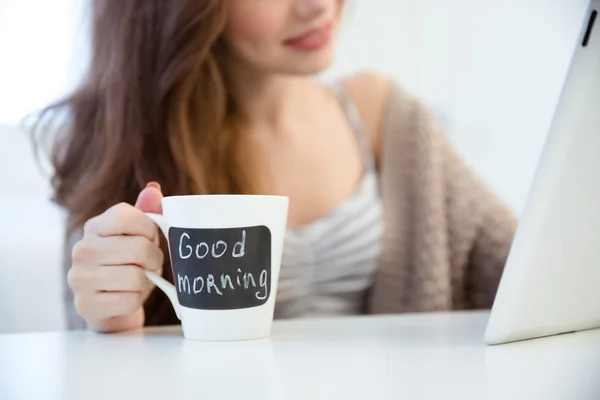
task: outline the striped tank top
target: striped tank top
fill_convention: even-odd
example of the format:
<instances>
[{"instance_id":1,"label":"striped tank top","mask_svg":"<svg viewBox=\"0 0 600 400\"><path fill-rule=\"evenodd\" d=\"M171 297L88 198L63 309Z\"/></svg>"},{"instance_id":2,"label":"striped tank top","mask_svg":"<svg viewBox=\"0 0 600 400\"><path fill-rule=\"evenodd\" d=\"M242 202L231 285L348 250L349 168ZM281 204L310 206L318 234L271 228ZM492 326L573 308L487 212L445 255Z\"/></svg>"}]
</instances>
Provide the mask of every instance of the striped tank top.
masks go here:
<instances>
[{"instance_id":1,"label":"striped tank top","mask_svg":"<svg viewBox=\"0 0 600 400\"><path fill-rule=\"evenodd\" d=\"M371 285L375 271L378 266L381 253L383 230L382 207L379 195L378 178L367 136L355 106L340 83L334 89L342 105L360 146L364 162L364 174L354 193L345 199L324 217L301 227L287 229L285 239L275 307L275 318L293 318L315 316L335 316L360 314L363 310L366 295Z\"/></svg>"}]
</instances>

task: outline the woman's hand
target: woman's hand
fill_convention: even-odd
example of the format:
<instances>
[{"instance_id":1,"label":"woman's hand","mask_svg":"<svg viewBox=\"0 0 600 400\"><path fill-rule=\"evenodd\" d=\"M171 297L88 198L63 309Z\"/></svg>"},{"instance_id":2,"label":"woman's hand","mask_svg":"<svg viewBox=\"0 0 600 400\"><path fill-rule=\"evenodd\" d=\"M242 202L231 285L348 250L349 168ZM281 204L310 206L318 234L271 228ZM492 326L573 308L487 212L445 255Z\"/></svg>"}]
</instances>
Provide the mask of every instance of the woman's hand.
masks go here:
<instances>
[{"instance_id":1,"label":"woman's hand","mask_svg":"<svg viewBox=\"0 0 600 400\"><path fill-rule=\"evenodd\" d=\"M103 332L114 332L138 328L144 325L144 312L143 305L153 288L153 284L144 276L143 269L162 274L163 254L159 246L159 230L152 220L146 216L144 212L162 213L161 201L162 195L159 184L151 183L140 193L135 207L124 203L113 206L100 215L89 220L85 223L83 238L73 247L72 256L73 263L67 275L67 282L74 294L75 307L91 329Z\"/></svg>"}]
</instances>

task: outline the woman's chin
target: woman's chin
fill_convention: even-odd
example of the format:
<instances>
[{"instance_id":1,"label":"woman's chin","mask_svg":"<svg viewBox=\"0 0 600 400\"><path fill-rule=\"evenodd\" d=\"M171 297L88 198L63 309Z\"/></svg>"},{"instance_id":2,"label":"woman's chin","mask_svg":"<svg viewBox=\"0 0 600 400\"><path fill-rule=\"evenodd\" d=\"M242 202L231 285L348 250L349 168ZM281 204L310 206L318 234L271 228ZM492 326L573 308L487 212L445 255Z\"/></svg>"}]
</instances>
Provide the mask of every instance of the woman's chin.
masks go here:
<instances>
[{"instance_id":1,"label":"woman's chin","mask_svg":"<svg viewBox=\"0 0 600 400\"><path fill-rule=\"evenodd\" d=\"M303 75L315 75L320 73L332 65L334 58L334 52L332 48L328 48L317 52L305 54L294 57L286 64L288 67L286 72L290 74Z\"/></svg>"}]
</instances>

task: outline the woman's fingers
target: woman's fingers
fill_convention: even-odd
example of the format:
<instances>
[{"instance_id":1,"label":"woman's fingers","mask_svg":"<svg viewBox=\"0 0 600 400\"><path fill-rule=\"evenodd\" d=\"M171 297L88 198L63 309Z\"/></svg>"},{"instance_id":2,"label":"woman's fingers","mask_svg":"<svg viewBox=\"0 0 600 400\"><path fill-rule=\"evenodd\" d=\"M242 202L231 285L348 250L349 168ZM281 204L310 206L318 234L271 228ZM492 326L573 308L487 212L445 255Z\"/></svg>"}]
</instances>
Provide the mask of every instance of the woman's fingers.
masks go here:
<instances>
[{"instance_id":1,"label":"woman's fingers","mask_svg":"<svg viewBox=\"0 0 600 400\"><path fill-rule=\"evenodd\" d=\"M97 268L93 270L92 284L91 289L95 291L106 292L143 292L147 289L150 282L145 276L142 268L134 265L126 265L122 266L105 266Z\"/></svg>"},{"instance_id":2,"label":"woman's fingers","mask_svg":"<svg viewBox=\"0 0 600 400\"><path fill-rule=\"evenodd\" d=\"M103 237L124 235L139 236L145 237L151 241L155 240L158 233L158 228L154 222L140 210L126 203L120 203L108 209L102 214L87 221L84 227L84 235L92 234Z\"/></svg>"},{"instance_id":3,"label":"woman's fingers","mask_svg":"<svg viewBox=\"0 0 600 400\"><path fill-rule=\"evenodd\" d=\"M136 265L148 270L155 272L161 271L164 260L164 256L162 251L156 243L142 236L120 236L98 237L92 236L76 244L73 249L73 262L80 267L115 266L122 265Z\"/></svg>"},{"instance_id":4,"label":"woman's fingers","mask_svg":"<svg viewBox=\"0 0 600 400\"><path fill-rule=\"evenodd\" d=\"M139 209L126 203L121 203L110 208L100 215L85 222L83 238L73 247L72 254L73 263L67 274L67 282L74 294L74 302L79 314L92 326L111 326L116 317L130 316L119 323L123 326L137 326L143 323L143 303L153 288L152 283L144 276L144 270L148 270L161 274L164 257L159 245L159 230L153 221ZM159 205L162 198L159 188L149 185L136 204L146 207L146 211L160 211Z\"/></svg>"},{"instance_id":5,"label":"woman's fingers","mask_svg":"<svg viewBox=\"0 0 600 400\"><path fill-rule=\"evenodd\" d=\"M75 296L75 306L80 314L93 321L97 321L117 316L129 315L133 313L142 306L143 297L140 292L101 292L88 295L79 295Z\"/></svg>"}]
</instances>

